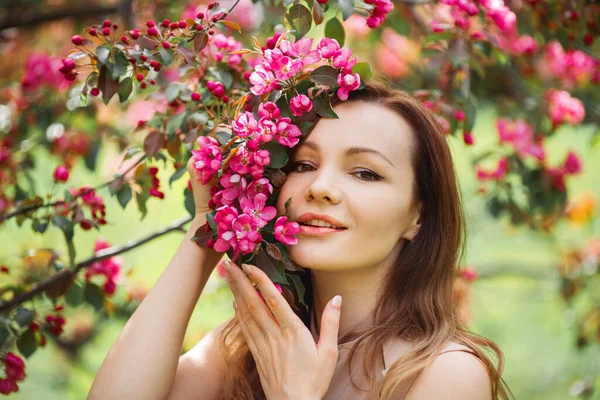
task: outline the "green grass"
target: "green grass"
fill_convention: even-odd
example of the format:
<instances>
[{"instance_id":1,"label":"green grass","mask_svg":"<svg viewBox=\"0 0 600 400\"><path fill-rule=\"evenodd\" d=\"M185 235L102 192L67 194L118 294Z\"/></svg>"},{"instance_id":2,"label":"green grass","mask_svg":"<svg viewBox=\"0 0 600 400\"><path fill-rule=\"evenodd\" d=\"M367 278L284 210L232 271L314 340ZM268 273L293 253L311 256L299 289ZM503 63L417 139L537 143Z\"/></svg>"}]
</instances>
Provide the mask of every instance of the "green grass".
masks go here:
<instances>
[{"instance_id":1,"label":"green grass","mask_svg":"<svg viewBox=\"0 0 600 400\"><path fill-rule=\"evenodd\" d=\"M591 234L599 235L600 229L598 221L583 229L565 222L559 229L556 240L521 229L511 228L505 220L494 220L485 212L483 199L474 196L477 185L472 172L471 155L484 149L496 141L493 109L484 109L479 112L475 133L476 147L467 150L459 139L449 138L463 192L468 221L469 237L466 261L486 276L475 283L472 290L473 330L499 343L506 357L505 379L518 399L535 400L556 400L569 398L568 390L572 381L589 376L600 376L600 350L597 344L581 352L576 351L574 330L569 325L568 310L558 295L555 267L558 251L571 245L579 245ZM84 399L102 361L126 322L112 319L101 324L98 336L84 350L78 363L73 365L52 342L26 360L28 377L13 399ZM108 226L102 229L102 235L112 244L121 244L149 233L186 214L181 195L186 179L182 179L167 190L165 200L149 199L147 217L141 222L134 201L124 210L112 199L107 200ZM569 128L565 126L548 144L549 156L553 163L561 162L569 147L575 148L584 160L585 173L568 180L568 187L574 195L590 190L599 198L600 186L595 173L600 166L599 150L589 145L594 133L594 127ZM125 269L134 268L132 281L152 287L170 260L182 238L181 233L171 233L123 256ZM220 278L214 274L199 301L189 326L185 343L189 348L202 334L234 314L231 305L232 297ZM64 257L66 251L61 234L53 227L44 235L34 234L28 226L19 229L12 220L0 228L0 262L17 266L19 255L27 248L55 247ZM81 168L76 169L69 184L92 184L109 179L114 171L116 157L108 147L99 157L100 167L95 174ZM76 238L79 259L90 256L97 233L78 230ZM59 160L45 156L40 161L36 171L40 185L50 191L50 173ZM171 171L164 171L161 176L162 186L166 187ZM90 314L85 305L75 311L79 314ZM119 287L117 298L122 299L125 291ZM538 279L527 277L524 273L534 274ZM67 320L74 311L69 310Z\"/></svg>"}]
</instances>

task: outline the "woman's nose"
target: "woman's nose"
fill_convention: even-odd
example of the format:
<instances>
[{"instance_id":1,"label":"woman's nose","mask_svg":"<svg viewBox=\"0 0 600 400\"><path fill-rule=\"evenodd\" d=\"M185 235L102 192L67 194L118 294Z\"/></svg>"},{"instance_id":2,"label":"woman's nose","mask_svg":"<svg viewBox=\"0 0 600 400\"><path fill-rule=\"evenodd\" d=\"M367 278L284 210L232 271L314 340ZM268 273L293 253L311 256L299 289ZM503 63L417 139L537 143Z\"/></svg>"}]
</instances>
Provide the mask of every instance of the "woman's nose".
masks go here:
<instances>
[{"instance_id":1,"label":"woman's nose","mask_svg":"<svg viewBox=\"0 0 600 400\"><path fill-rule=\"evenodd\" d=\"M338 185L340 178L335 176L332 171L326 171L322 169L314 174L314 178L307 187L305 193L305 199L308 201L316 200L317 201L324 201L336 204L342 200L343 194Z\"/></svg>"}]
</instances>

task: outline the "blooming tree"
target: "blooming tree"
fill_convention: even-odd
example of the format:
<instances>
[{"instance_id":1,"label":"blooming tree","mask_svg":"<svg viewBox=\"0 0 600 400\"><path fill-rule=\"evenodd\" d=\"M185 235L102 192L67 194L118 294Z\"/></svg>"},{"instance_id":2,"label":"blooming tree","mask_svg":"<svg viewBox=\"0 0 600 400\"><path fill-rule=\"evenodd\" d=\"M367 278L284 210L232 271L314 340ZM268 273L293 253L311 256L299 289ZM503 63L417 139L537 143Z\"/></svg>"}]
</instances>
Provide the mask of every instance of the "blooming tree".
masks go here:
<instances>
[{"instance_id":1,"label":"blooming tree","mask_svg":"<svg viewBox=\"0 0 600 400\"><path fill-rule=\"evenodd\" d=\"M184 208L192 215L124 246L112 246L99 236L91 257L82 260L73 239L79 230L100 230L110 219L104 204L112 197L124 208L134 199L142 219L147 214L147 201L161 201L168 194L157 173L168 165L175 168L168 185L185 175L187 159L193 158L199 180L212 186L206 225L196 232L196 242L261 267L294 305L306 306L299 267L289 259L285 246L297 243L298 224L278 215L273 204L284 181L288 152L312 126L315 117L337 118L329 98L334 93L342 102L372 76L371 66L357 57L374 60L374 70L398 86L408 89L434 113L447 134L461 137L466 147L477 145L473 131L479 106L491 100L499 110L496 145L479 153L473 170L491 214L537 231L552 232L561 220L574 215L568 200L568 181L584 169L577 149L567 149L560 164L549 163L544 142L565 126L598 121L596 102L600 68L594 41L598 34L598 5L588 2L457 0L421 3L375 0L237 1L214 3L187 6L169 19L150 14L137 26L122 26L125 22L107 18L69 36L72 48L56 55L31 51L18 81L1 89L0 99L0 224L14 222L39 234L58 229L67 243L68 256L46 249L32 249L24 261L28 268L1 265L0 275L9 279L0 285L0 348L6 377L0 379L0 393L11 394L25 378L25 359L45 345L48 336L60 343L65 321L64 307L88 303L97 309L121 307L110 302L123 276L121 254L181 227L195 214L190 181L184 192ZM597 246L571 253L560 270L565 285L562 294L567 302L598 289L589 278L590 262L599 273ZM112 179L94 186L72 187L68 179L80 159L88 169L95 170L99 151L108 139L124 152L123 163ZM40 144L58 162L46 178L54 183L50 194L40 192L33 183L34 158L30 149ZM588 308L580 342L600 339L599 307ZM102 115L107 106L140 118L133 121L135 135ZM478 275L468 268L457 279L457 300L464 299L467 287ZM246 34L259 27L257 9L279 17L261 19L266 31L257 38ZM80 128L76 115L93 121L96 129L93 133ZM43 295L52 311L41 313L32 301ZM307 38L312 29L324 33L320 40Z\"/></svg>"}]
</instances>

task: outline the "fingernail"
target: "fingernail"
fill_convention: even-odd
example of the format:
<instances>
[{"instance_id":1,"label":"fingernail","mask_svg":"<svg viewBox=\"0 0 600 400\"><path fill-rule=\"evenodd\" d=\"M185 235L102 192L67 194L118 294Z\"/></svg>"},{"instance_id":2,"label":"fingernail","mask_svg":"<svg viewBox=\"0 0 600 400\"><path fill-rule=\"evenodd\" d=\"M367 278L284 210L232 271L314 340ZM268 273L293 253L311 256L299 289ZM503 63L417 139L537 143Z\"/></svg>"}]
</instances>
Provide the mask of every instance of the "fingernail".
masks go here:
<instances>
[{"instance_id":1,"label":"fingernail","mask_svg":"<svg viewBox=\"0 0 600 400\"><path fill-rule=\"evenodd\" d=\"M242 264L242 268L243 270L246 274L250 274L251 270L251 268L246 264Z\"/></svg>"},{"instance_id":2,"label":"fingernail","mask_svg":"<svg viewBox=\"0 0 600 400\"><path fill-rule=\"evenodd\" d=\"M342 303L342 297L340 295L336 295L333 299L331 304L337 308L341 308L340 307Z\"/></svg>"},{"instance_id":3,"label":"fingernail","mask_svg":"<svg viewBox=\"0 0 600 400\"><path fill-rule=\"evenodd\" d=\"M228 272L231 270L231 262L229 261L224 261L223 264L224 269Z\"/></svg>"}]
</instances>

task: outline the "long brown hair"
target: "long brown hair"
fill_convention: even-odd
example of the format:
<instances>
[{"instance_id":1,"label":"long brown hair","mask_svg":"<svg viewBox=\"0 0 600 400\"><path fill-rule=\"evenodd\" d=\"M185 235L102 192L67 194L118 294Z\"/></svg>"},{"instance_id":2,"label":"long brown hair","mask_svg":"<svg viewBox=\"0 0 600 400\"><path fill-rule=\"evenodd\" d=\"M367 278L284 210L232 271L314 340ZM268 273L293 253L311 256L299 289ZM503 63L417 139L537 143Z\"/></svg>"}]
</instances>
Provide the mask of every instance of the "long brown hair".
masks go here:
<instances>
[{"instance_id":1,"label":"long brown hair","mask_svg":"<svg viewBox=\"0 0 600 400\"><path fill-rule=\"evenodd\" d=\"M464 345L483 362L490 378L493 399L508 400L510 391L501 377L504 363L503 353L493 341L468 331L459 318L452 290L465 245L465 221L451 155L443 130L433 114L418 101L404 92L389 88L382 83L371 80L364 89L351 92L347 101L359 101L381 105L396 112L408 122L412 129L415 143L412 162L414 174L415 196L421 202L420 229L412 242L404 247L377 294L375 313L377 325L367 331L352 347L349 357L351 363L355 351L362 341L366 342L363 364L372 394L377 393L374 398L389 399L399 384L414 380L421 371L432 363L446 345L451 341ZM243 399L252 400L265 398L253 357L246 345L236 320L232 319L223 332L222 340L228 369L223 396L224 400ZM397 336L411 343L411 349L392 365L381 382L376 382L369 371L375 371L384 344ZM307 287L306 302L312 310L311 288ZM497 360L497 366L486 353L491 351ZM298 314L309 328L307 316ZM306 285L310 285L310 279L303 279ZM333 105L340 100L334 97ZM294 300L288 295L288 303Z\"/></svg>"}]
</instances>

